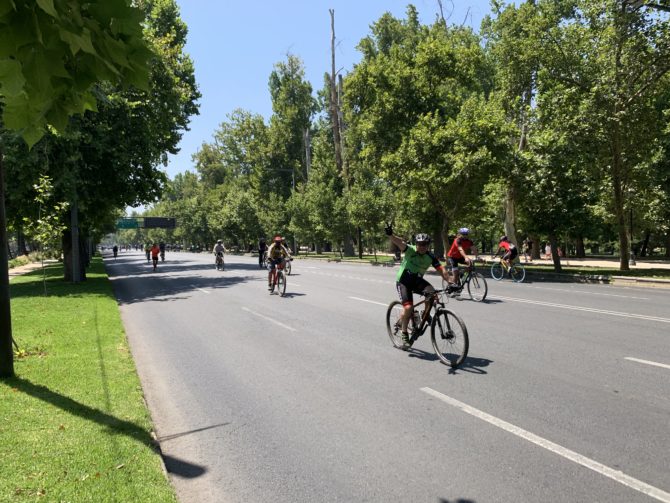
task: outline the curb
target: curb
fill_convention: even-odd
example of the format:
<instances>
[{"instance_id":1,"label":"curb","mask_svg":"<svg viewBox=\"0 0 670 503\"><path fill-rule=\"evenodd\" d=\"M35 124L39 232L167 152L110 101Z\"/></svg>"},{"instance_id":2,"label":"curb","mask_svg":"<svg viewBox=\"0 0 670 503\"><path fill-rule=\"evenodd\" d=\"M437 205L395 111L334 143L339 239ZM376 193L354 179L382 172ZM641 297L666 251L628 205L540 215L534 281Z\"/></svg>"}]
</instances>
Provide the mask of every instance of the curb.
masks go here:
<instances>
[{"instance_id":1,"label":"curb","mask_svg":"<svg viewBox=\"0 0 670 503\"><path fill-rule=\"evenodd\" d=\"M634 277L618 276L612 276L611 278L613 283L618 285L625 286L635 286L655 288L670 288L670 280L651 278Z\"/></svg>"}]
</instances>

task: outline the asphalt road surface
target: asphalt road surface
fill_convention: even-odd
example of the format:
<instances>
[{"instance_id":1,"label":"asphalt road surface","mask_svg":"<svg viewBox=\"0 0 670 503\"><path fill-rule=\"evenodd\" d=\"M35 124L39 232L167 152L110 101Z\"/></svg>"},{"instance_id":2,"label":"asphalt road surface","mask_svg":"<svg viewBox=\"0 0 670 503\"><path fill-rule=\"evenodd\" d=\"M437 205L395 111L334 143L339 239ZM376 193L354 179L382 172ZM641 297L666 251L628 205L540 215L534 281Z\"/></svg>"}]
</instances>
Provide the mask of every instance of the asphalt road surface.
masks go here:
<instances>
[{"instance_id":1,"label":"asphalt road surface","mask_svg":"<svg viewBox=\"0 0 670 503\"><path fill-rule=\"evenodd\" d=\"M670 290L574 284L489 282L489 297L485 303L453 299L447 305L466 322L470 337L469 356L457 371L442 364L433 353L428 331L409 353L392 348L385 329L386 305L396 298L394 279L397 269L295 259L285 298L267 292L267 274L253 257L226 256L226 271L215 271L213 256L171 252L154 273L141 253L124 253L106 262L170 476L181 502L543 502L670 502ZM426 275L439 288L439 276Z\"/></svg>"}]
</instances>

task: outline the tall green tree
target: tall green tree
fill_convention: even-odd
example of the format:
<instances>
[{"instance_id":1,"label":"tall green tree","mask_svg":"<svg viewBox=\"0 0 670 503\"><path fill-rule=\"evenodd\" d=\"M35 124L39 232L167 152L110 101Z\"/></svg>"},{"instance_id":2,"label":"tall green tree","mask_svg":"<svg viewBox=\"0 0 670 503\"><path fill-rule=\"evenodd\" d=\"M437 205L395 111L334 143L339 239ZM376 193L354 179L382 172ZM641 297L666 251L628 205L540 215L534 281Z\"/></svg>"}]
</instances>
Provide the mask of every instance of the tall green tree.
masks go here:
<instances>
[{"instance_id":1,"label":"tall green tree","mask_svg":"<svg viewBox=\"0 0 670 503\"><path fill-rule=\"evenodd\" d=\"M103 3L85 3L75 0L34 1L28 0L14 0L0 5L0 31L4 34L0 50L0 98L3 108L3 123L6 128L20 132L29 145L36 143L42 136L48 124L60 130L65 127L70 116L96 107L96 100L90 89L94 83L103 80L115 82L132 82L141 87L146 86L148 49L141 30L142 13L123 0L110 0ZM4 196L4 170L0 147L0 378L14 375L7 256L7 241Z\"/></svg>"},{"instance_id":2,"label":"tall green tree","mask_svg":"<svg viewBox=\"0 0 670 503\"><path fill-rule=\"evenodd\" d=\"M539 5L550 15L558 10L563 17L563 21L545 32L542 67L538 76L546 89L554 89L554 95L577 102L578 120L588 126L588 133L582 148L592 148L606 186L610 187L611 208L619 238L621 270L629 270L630 238L626 222L625 209L630 198L637 197L631 189L635 186L636 166L643 163L651 150L656 136L663 126L654 110L655 99L663 85L670 68L670 15L661 3L620 0L546 0Z\"/></svg>"}]
</instances>

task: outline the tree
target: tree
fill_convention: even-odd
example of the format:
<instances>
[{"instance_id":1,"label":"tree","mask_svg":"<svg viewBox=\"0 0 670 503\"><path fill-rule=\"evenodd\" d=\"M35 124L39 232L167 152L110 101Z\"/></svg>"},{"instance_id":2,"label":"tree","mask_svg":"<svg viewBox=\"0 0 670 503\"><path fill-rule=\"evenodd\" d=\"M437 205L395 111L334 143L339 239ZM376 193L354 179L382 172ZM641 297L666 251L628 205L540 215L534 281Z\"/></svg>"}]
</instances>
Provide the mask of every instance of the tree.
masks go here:
<instances>
[{"instance_id":1,"label":"tree","mask_svg":"<svg viewBox=\"0 0 670 503\"><path fill-rule=\"evenodd\" d=\"M653 2L635 2L624 0L573 0L569 1L547 0L539 5L549 15L559 14L563 20L545 32L542 45L543 53L542 66L538 76L544 88L555 90L554 95L577 102L577 119L588 126L589 132L582 147L591 148L603 177L610 188L612 211L619 236L620 270L629 270L630 240L625 217L625 207L636 181L636 167L645 161L662 126L654 109L655 99L670 70L670 15Z\"/></svg>"},{"instance_id":2,"label":"tree","mask_svg":"<svg viewBox=\"0 0 670 503\"><path fill-rule=\"evenodd\" d=\"M90 87L97 81L129 82L141 87L146 86L148 49L141 32L142 13L122 0L114 0L93 4L70 0L39 1L16 0L4 3L0 9L0 25L4 34L0 57L0 100L3 106L3 121L6 128L20 132L30 146L41 138L47 123L59 130L64 129L70 116L95 107L96 101ZM14 375L11 341L11 322L7 257L7 241L4 196L4 169L0 144L0 308L0 378Z\"/></svg>"}]
</instances>

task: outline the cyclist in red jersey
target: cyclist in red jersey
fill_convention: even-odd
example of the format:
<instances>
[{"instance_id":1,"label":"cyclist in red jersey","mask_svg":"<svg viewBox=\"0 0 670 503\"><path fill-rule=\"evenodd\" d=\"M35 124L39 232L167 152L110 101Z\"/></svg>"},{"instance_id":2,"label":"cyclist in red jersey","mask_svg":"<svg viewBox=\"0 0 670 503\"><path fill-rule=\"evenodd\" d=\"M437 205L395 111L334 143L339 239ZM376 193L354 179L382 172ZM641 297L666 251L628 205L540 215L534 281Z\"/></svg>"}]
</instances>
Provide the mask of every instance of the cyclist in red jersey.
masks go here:
<instances>
[{"instance_id":1,"label":"cyclist in red jersey","mask_svg":"<svg viewBox=\"0 0 670 503\"><path fill-rule=\"evenodd\" d=\"M500 238L499 243L499 248L494 257L498 256L501 250L504 250L503 254L501 258L507 265L509 267L513 261L518 255L518 249L514 243L510 242L506 235Z\"/></svg>"},{"instance_id":2,"label":"cyclist in red jersey","mask_svg":"<svg viewBox=\"0 0 670 503\"><path fill-rule=\"evenodd\" d=\"M460 274L458 268L458 264L470 265L474 259L468 255L474 247L474 243L468 238L470 231L468 228L463 227L459 229L457 235L452 244L447 254L447 260L451 270L452 279L448 286L452 288L458 288Z\"/></svg>"}]
</instances>

